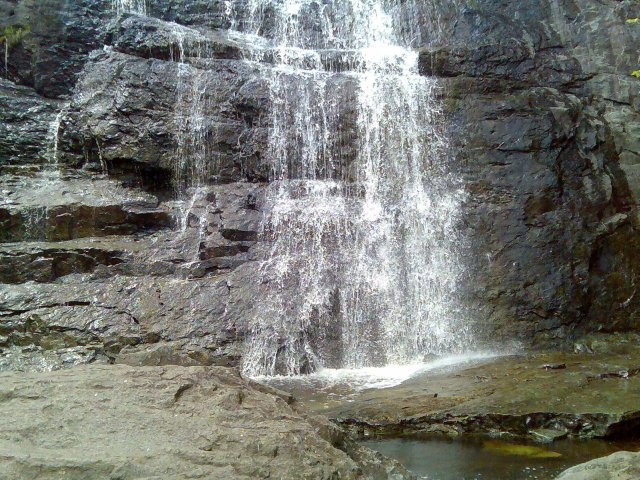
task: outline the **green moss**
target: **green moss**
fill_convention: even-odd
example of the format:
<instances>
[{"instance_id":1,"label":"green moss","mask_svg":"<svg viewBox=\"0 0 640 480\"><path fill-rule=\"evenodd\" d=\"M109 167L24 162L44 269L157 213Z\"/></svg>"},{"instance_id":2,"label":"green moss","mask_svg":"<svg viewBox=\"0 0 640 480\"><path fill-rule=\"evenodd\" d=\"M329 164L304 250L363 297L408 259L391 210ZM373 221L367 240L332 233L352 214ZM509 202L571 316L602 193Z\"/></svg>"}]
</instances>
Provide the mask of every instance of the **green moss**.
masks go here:
<instances>
[{"instance_id":1,"label":"green moss","mask_svg":"<svg viewBox=\"0 0 640 480\"><path fill-rule=\"evenodd\" d=\"M635 77L640 79L640 70L636 70L632 72L631 71L631 75Z\"/></svg>"},{"instance_id":2,"label":"green moss","mask_svg":"<svg viewBox=\"0 0 640 480\"><path fill-rule=\"evenodd\" d=\"M6 48L10 49L17 45L21 43L24 39L30 32L30 26L12 25L5 28L0 35L0 42L5 44Z\"/></svg>"},{"instance_id":3,"label":"green moss","mask_svg":"<svg viewBox=\"0 0 640 480\"><path fill-rule=\"evenodd\" d=\"M629 18L631 19L627 19L626 22L628 24L640 24L640 18Z\"/></svg>"}]
</instances>

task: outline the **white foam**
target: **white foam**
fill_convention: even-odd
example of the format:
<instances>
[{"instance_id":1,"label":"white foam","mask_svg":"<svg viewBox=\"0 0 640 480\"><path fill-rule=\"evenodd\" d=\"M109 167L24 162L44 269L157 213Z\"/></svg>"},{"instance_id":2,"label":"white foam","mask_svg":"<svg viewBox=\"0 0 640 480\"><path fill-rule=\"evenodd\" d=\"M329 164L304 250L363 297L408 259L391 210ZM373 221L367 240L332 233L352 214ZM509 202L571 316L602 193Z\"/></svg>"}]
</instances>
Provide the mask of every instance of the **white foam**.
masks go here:
<instances>
[{"instance_id":1,"label":"white foam","mask_svg":"<svg viewBox=\"0 0 640 480\"><path fill-rule=\"evenodd\" d=\"M378 389L394 387L416 376L431 371L451 367L461 367L467 364L497 357L498 354L490 352L477 352L465 354L447 356L428 362L421 362L399 365L389 365L382 367L369 367L349 369L322 369L312 374L295 376L280 376L270 377L264 376L254 377L254 380L267 383L271 381L291 383L304 383L313 384L315 388L321 389L334 387L340 385L347 385L349 389L356 392L367 389Z\"/></svg>"}]
</instances>

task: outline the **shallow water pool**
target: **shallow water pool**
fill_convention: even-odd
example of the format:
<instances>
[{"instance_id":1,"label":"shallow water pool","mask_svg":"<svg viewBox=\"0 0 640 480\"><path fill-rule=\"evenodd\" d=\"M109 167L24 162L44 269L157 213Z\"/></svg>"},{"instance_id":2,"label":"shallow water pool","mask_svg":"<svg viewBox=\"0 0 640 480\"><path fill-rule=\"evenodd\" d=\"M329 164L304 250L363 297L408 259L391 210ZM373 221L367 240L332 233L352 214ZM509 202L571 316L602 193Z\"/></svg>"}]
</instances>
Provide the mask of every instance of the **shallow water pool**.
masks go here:
<instances>
[{"instance_id":1,"label":"shallow water pool","mask_svg":"<svg viewBox=\"0 0 640 480\"><path fill-rule=\"evenodd\" d=\"M471 438L462 440L433 439L427 440L389 439L363 441L364 445L399 461L409 469L432 480L550 480L569 467L622 450L640 451L640 442L612 442L601 440L587 440L583 441L563 440L549 444L519 443L488 439Z\"/></svg>"}]
</instances>

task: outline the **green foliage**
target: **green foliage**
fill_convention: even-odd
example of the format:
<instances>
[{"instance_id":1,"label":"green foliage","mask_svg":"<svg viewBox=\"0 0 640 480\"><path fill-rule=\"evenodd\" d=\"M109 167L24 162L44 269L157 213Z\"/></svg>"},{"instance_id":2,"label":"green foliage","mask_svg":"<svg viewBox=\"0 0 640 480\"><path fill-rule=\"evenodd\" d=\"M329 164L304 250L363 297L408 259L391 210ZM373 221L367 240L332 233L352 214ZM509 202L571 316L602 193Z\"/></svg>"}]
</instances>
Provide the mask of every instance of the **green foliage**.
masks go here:
<instances>
[{"instance_id":1,"label":"green foliage","mask_svg":"<svg viewBox=\"0 0 640 480\"><path fill-rule=\"evenodd\" d=\"M626 22L628 24L634 24L632 25L640 24L640 18L629 18L631 19L627 19Z\"/></svg>"},{"instance_id":2,"label":"green foliage","mask_svg":"<svg viewBox=\"0 0 640 480\"><path fill-rule=\"evenodd\" d=\"M635 77L640 79L640 70L636 70L632 72L631 71L631 75Z\"/></svg>"},{"instance_id":3,"label":"green foliage","mask_svg":"<svg viewBox=\"0 0 640 480\"><path fill-rule=\"evenodd\" d=\"M4 43L7 48L10 49L17 45L21 43L24 39L30 32L30 26L12 25L5 28L0 34L0 43Z\"/></svg>"}]
</instances>

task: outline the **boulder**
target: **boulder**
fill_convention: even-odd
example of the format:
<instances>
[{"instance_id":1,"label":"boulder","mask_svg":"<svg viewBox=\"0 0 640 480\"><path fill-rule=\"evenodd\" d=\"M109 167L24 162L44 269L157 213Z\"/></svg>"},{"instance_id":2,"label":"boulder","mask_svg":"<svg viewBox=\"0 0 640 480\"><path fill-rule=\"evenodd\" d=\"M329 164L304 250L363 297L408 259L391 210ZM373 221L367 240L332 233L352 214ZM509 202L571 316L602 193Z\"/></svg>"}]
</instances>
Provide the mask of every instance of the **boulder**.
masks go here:
<instances>
[{"instance_id":1,"label":"boulder","mask_svg":"<svg viewBox=\"0 0 640 480\"><path fill-rule=\"evenodd\" d=\"M556 480L634 480L640 477L640 453L632 452L618 452L606 457L597 459L570 468L557 477Z\"/></svg>"},{"instance_id":2,"label":"boulder","mask_svg":"<svg viewBox=\"0 0 640 480\"><path fill-rule=\"evenodd\" d=\"M281 393L245 380L234 370L223 368L185 367L141 367L92 365L55 372L25 374L12 372L0 374L0 410L6 425L0 435L0 476L7 478L73 479L202 478L252 479L263 478L300 479L416 479L397 463L356 444L342 431L321 417L308 416L286 402Z\"/></svg>"}]
</instances>

